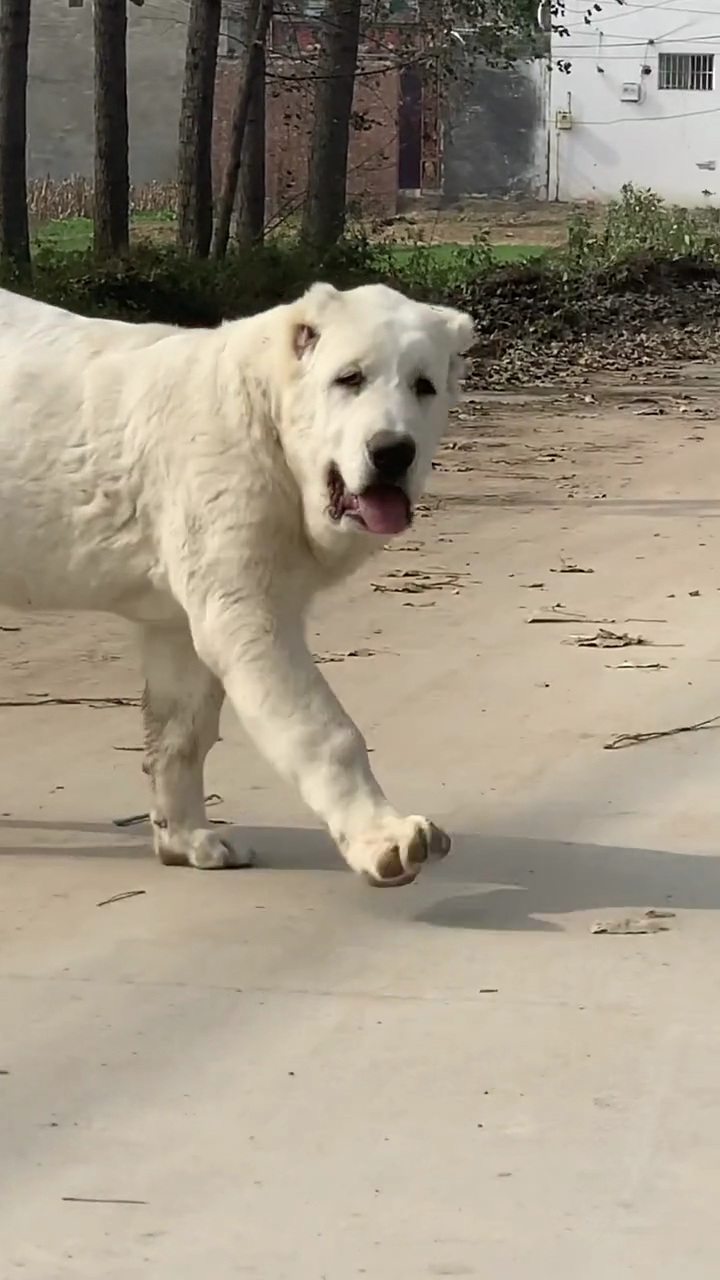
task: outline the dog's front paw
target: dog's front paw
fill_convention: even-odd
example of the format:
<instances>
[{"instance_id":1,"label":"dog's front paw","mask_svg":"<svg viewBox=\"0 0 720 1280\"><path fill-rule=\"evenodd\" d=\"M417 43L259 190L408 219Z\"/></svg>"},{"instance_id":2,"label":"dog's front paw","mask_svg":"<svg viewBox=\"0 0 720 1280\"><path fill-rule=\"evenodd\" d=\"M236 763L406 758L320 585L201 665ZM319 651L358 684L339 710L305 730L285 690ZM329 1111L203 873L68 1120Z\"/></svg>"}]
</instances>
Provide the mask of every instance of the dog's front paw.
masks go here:
<instances>
[{"instance_id":1,"label":"dog's front paw","mask_svg":"<svg viewBox=\"0 0 720 1280\"><path fill-rule=\"evenodd\" d=\"M371 884L380 887L399 887L413 882L426 861L444 858L450 850L451 840L447 834L423 816L388 817L362 835L349 842L342 852L353 869L367 878Z\"/></svg>"}]
</instances>

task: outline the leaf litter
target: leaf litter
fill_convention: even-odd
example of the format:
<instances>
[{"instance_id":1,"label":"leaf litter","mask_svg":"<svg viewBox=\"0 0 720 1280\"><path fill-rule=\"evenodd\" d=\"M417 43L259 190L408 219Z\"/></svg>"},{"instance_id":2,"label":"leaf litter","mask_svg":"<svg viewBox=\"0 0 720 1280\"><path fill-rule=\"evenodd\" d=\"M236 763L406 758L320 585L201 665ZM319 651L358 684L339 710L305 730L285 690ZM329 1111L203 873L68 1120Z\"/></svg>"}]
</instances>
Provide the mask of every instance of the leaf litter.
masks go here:
<instances>
[{"instance_id":1,"label":"leaf litter","mask_svg":"<svg viewBox=\"0 0 720 1280\"><path fill-rule=\"evenodd\" d=\"M578 574L583 575L594 574L594 569L587 567L582 567L571 561L561 558L561 563L560 567L552 567L549 572L563 574Z\"/></svg>"},{"instance_id":2,"label":"leaf litter","mask_svg":"<svg viewBox=\"0 0 720 1280\"><path fill-rule=\"evenodd\" d=\"M466 584L461 581L467 574L445 570L430 573L417 569L395 569L389 571L386 577L402 581L384 582L375 582L371 583L373 592L386 593L419 594L428 591L450 589L457 595L461 586Z\"/></svg>"},{"instance_id":3,"label":"leaf litter","mask_svg":"<svg viewBox=\"0 0 720 1280\"><path fill-rule=\"evenodd\" d=\"M366 658L378 655L378 651L370 648L357 648L346 651L334 652L330 652L322 654L313 654L314 661L318 664L343 662L348 659L357 658Z\"/></svg>"},{"instance_id":4,"label":"leaf litter","mask_svg":"<svg viewBox=\"0 0 720 1280\"><path fill-rule=\"evenodd\" d=\"M640 635L632 635L628 633L619 633L606 628L600 627L596 633L573 635L567 638L563 643L589 648L622 648L636 646L652 646L653 642Z\"/></svg>"},{"instance_id":5,"label":"leaf litter","mask_svg":"<svg viewBox=\"0 0 720 1280\"><path fill-rule=\"evenodd\" d=\"M596 934L623 935L652 934L668 930L669 926L664 921L675 918L675 911L656 909L651 908L637 917L629 916L613 920L595 922L591 927L591 933Z\"/></svg>"}]
</instances>

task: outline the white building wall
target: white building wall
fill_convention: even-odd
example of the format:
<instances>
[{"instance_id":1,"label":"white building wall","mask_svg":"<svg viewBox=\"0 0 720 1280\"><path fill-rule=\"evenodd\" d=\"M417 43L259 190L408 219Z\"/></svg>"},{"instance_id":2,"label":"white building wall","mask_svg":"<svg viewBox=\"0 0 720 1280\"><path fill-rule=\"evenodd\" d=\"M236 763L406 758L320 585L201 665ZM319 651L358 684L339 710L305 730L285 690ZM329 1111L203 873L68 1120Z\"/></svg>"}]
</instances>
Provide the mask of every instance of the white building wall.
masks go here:
<instances>
[{"instance_id":1,"label":"white building wall","mask_svg":"<svg viewBox=\"0 0 720 1280\"><path fill-rule=\"evenodd\" d=\"M451 200L477 195L499 198L528 196L547 199L547 153L549 95L547 58L520 62L508 68L487 66L483 59L478 58L459 66L447 89L443 157L445 195Z\"/></svg>"},{"instance_id":2,"label":"white building wall","mask_svg":"<svg viewBox=\"0 0 720 1280\"><path fill-rule=\"evenodd\" d=\"M618 196L624 183L651 188L669 201L691 207L720 204L720 0L672 0L653 4L646 0L627 0L621 5L611 0L598 0L602 8L587 25L583 18L589 12L586 0L567 0L564 22L570 33L566 38L552 35L552 61L566 60L572 64L568 75L552 70L549 152L549 199L603 201ZM658 89L659 53L715 54L715 87L709 91ZM638 102L623 101L623 85L640 85Z\"/></svg>"}]
</instances>

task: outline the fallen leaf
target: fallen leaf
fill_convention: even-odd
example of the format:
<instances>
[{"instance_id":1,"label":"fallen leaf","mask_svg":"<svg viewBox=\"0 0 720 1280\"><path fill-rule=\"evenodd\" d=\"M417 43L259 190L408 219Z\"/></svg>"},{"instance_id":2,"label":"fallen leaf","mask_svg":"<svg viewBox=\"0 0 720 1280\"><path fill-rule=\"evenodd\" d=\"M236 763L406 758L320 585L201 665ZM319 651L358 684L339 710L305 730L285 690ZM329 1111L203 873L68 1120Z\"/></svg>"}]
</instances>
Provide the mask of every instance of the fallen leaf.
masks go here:
<instances>
[{"instance_id":1,"label":"fallen leaf","mask_svg":"<svg viewBox=\"0 0 720 1280\"><path fill-rule=\"evenodd\" d=\"M359 648L341 652L331 652L324 654L313 654L313 658L317 664L342 662L350 658L364 658L377 655L377 651L369 648Z\"/></svg>"},{"instance_id":2,"label":"fallen leaf","mask_svg":"<svg viewBox=\"0 0 720 1280\"><path fill-rule=\"evenodd\" d=\"M607 669L625 670L629 669L640 670L652 670L654 671L667 669L667 665L659 662L638 662L627 661L617 664L605 664Z\"/></svg>"},{"instance_id":3,"label":"fallen leaf","mask_svg":"<svg viewBox=\"0 0 720 1280\"><path fill-rule=\"evenodd\" d=\"M374 592L387 593L418 594L423 592L451 588L459 591L460 579L467 575L446 571L440 576L435 576L421 570L409 569L391 571L386 575L390 578L403 579L402 583L372 582L372 588Z\"/></svg>"},{"instance_id":4,"label":"fallen leaf","mask_svg":"<svg viewBox=\"0 0 720 1280\"><path fill-rule=\"evenodd\" d=\"M650 934L668 930L669 926L661 922L675 917L675 911L650 909L637 917L628 916L617 920L603 921L597 921L591 927L591 933L596 934L630 935L637 934Z\"/></svg>"},{"instance_id":5,"label":"fallen leaf","mask_svg":"<svg viewBox=\"0 0 720 1280\"><path fill-rule=\"evenodd\" d=\"M570 561L562 560L560 568L551 568L550 572L564 574L594 574L593 568L587 568L579 566L575 563Z\"/></svg>"},{"instance_id":6,"label":"fallen leaf","mask_svg":"<svg viewBox=\"0 0 720 1280\"><path fill-rule=\"evenodd\" d=\"M601 627L595 634L585 635L576 635L568 637L564 643L574 644L580 647L607 648L616 648L646 645L653 643L640 636L633 636L628 633L617 633Z\"/></svg>"}]
</instances>

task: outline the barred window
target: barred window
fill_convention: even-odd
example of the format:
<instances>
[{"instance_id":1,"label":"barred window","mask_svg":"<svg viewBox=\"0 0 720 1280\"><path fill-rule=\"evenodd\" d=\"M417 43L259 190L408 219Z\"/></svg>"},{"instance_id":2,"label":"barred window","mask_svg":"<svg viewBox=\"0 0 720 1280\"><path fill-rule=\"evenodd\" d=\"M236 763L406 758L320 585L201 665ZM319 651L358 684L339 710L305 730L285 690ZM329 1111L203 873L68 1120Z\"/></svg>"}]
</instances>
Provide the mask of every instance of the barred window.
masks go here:
<instances>
[{"instance_id":1,"label":"barred window","mask_svg":"<svg viewBox=\"0 0 720 1280\"><path fill-rule=\"evenodd\" d=\"M658 89L666 90L710 91L714 89L714 54L659 53L659 64Z\"/></svg>"}]
</instances>

